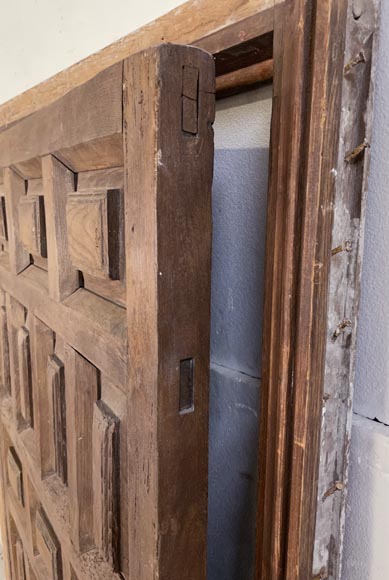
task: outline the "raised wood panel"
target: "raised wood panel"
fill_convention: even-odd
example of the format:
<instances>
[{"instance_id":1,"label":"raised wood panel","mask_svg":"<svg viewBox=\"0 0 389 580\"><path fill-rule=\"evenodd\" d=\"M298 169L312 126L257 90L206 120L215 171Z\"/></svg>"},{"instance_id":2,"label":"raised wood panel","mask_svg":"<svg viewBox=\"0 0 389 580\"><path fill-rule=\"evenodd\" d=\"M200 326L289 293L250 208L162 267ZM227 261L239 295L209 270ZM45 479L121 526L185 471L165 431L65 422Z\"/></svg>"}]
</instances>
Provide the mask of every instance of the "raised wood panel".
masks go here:
<instances>
[{"instance_id":1,"label":"raised wood panel","mask_svg":"<svg viewBox=\"0 0 389 580\"><path fill-rule=\"evenodd\" d=\"M34 386L36 395L34 411L35 415L34 427L36 432L37 442L39 453L40 472L42 478L52 475L55 471L54 419L53 416L53 406L52 393L50 381L46 373L48 361L54 351L55 337L53 331L37 317L34 317L32 324L31 337L31 350Z\"/></svg>"},{"instance_id":2,"label":"raised wood panel","mask_svg":"<svg viewBox=\"0 0 389 580\"><path fill-rule=\"evenodd\" d=\"M15 274L17 274L26 268L30 263L30 257L28 252L23 246L20 236L19 227L18 210L19 202L26 193L26 185L25 180L20 177L13 169L7 167L4 171L5 206L7 214L7 226L10 261L11 271Z\"/></svg>"},{"instance_id":3,"label":"raised wood panel","mask_svg":"<svg viewBox=\"0 0 389 580\"><path fill-rule=\"evenodd\" d=\"M16 564L17 576L18 580L27 580L26 571L26 566L23 545L20 539L18 539L16 543L15 550L16 548Z\"/></svg>"},{"instance_id":4,"label":"raised wood panel","mask_svg":"<svg viewBox=\"0 0 389 580\"><path fill-rule=\"evenodd\" d=\"M9 483L16 497L23 506L24 504L24 486L22 468L20 460L14 448L10 447L8 450L8 477Z\"/></svg>"},{"instance_id":5,"label":"raised wood panel","mask_svg":"<svg viewBox=\"0 0 389 580\"><path fill-rule=\"evenodd\" d=\"M70 513L71 535L72 541L77 551L83 553L94 547L93 510L93 413L94 405L99 396L99 371L71 347L67 346L65 350L65 361L67 377L66 395L68 458L69 462L68 479L71 497Z\"/></svg>"},{"instance_id":6,"label":"raised wood panel","mask_svg":"<svg viewBox=\"0 0 389 580\"><path fill-rule=\"evenodd\" d=\"M0 290L0 368L1 376L0 374L1 386L1 397L8 396L11 394L10 358L9 357L9 345L8 332L7 313L5 299L5 293Z\"/></svg>"},{"instance_id":7,"label":"raised wood panel","mask_svg":"<svg viewBox=\"0 0 389 580\"><path fill-rule=\"evenodd\" d=\"M19 224L20 238L23 245L30 254L47 257L46 236L45 219L44 200L43 195L26 195L21 198L19 202Z\"/></svg>"},{"instance_id":8,"label":"raised wood panel","mask_svg":"<svg viewBox=\"0 0 389 580\"><path fill-rule=\"evenodd\" d=\"M0 263L0 321L2 394L0 408L2 464L5 468L4 510L13 579L24 573L27 580L149 580L156 575L162 580L180 580L187 573L187 562L191 560L194 580L205 580L206 558L207 453L210 267L210 201L212 169L212 123L214 111L214 70L212 57L197 49L168 46L151 50L115 67L47 109L0 133L0 162L9 164L1 173L0 197L4 192L7 212L8 248L3 245ZM189 373L185 382L179 371L182 361L196 361L196 377ZM186 493L189 485L194 487L189 499ZM122 128L126 126L126 148ZM46 252L43 235L46 228Z\"/></svg>"},{"instance_id":9,"label":"raised wood panel","mask_svg":"<svg viewBox=\"0 0 389 580\"><path fill-rule=\"evenodd\" d=\"M17 350L18 374L20 393L20 411L25 424L30 427L33 423L33 407L32 388L31 365L30 337L28 329L23 326L18 330L17 339Z\"/></svg>"},{"instance_id":10,"label":"raised wood panel","mask_svg":"<svg viewBox=\"0 0 389 580\"><path fill-rule=\"evenodd\" d=\"M55 355L48 357L47 368L47 380L49 392L52 398L53 412L53 429L55 468L56 473L65 484L67 483L67 456L66 433L66 413L65 390L65 375L64 366L61 360Z\"/></svg>"},{"instance_id":11,"label":"raised wood panel","mask_svg":"<svg viewBox=\"0 0 389 580\"><path fill-rule=\"evenodd\" d=\"M93 425L93 485L94 507L94 531L95 543L101 554L112 566L114 570L118 570L120 541L119 534L120 477L119 444L119 420L102 401L97 401L94 406Z\"/></svg>"},{"instance_id":12,"label":"raised wood panel","mask_svg":"<svg viewBox=\"0 0 389 580\"><path fill-rule=\"evenodd\" d=\"M49 576L53 580L62 580L63 576L62 571L62 564L61 551L59 543L43 509L39 508L37 512L35 521L37 537L37 549L39 554L45 563Z\"/></svg>"},{"instance_id":13,"label":"raised wood panel","mask_svg":"<svg viewBox=\"0 0 389 580\"><path fill-rule=\"evenodd\" d=\"M68 196L66 211L70 258L73 266L94 276L114 280L119 279L123 266L123 229L119 218L122 205L122 193L118 189L93 193L73 194Z\"/></svg>"}]
</instances>

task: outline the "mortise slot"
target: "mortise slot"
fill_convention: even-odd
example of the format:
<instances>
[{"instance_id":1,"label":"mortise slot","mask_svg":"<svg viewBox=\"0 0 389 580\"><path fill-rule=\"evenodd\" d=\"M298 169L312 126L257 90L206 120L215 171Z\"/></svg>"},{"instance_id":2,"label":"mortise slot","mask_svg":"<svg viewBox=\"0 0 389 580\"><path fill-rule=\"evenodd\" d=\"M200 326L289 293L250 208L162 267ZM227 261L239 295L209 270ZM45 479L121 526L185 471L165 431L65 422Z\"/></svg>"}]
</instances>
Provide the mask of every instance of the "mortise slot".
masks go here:
<instances>
[{"instance_id":1,"label":"mortise slot","mask_svg":"<svg viewBox=\"0 0 389 580\"><path fill-rule=\"evenodd\" d=\"M179 406L179 410L180 414L185 414L190 413L194 411L194 358L189 358L180 361L180 383Z\"/></svg>"}]
</instances>

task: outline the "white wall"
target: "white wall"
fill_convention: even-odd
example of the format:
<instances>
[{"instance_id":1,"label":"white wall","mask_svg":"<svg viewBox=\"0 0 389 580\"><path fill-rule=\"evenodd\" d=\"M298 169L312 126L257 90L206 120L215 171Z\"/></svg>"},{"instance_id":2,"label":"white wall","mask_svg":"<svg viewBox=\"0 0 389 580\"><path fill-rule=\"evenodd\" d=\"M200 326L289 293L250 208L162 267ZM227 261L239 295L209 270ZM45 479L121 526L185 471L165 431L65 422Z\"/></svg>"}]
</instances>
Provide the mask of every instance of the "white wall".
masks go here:
<instances>
[{"instance_id":1,"label":"white wall","mask_svg":"<svg viewBox=\"0 0 389 580\"><path fill-rule=\"evenodd\" d=\"M343 580L387 580L389 576L389 552L388 548L389 528L389 329L389 108L389 0L382 0L382 11L378 74L376 80L376 95L371 167L367 207L366 233L357 357L354 403L354 418L351 445L351 462L349 495L346 516L346 535L343 562Z\"/></svg>"},{"instance_id":2,"label":"white wall","mask_svg":"<svg viewBox=\"0 0 389 580\"><path fill-rule=\"evenodd\" d=\"M181 4L182 0L105 0L1 0L2 20L0 39L0 103L4 102L111 43L123 36Z\"/></svg>"}]
</instances>

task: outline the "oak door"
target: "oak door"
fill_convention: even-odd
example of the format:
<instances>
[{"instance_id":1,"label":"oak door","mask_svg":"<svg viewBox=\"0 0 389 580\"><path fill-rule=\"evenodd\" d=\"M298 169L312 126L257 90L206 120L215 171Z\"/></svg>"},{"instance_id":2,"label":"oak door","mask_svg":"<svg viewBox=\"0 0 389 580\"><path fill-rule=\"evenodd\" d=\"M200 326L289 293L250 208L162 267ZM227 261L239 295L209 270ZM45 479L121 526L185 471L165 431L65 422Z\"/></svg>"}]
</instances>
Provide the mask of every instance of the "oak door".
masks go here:
<instances>
[{"instance_id":1,"label":"oak door","mask_svg":"<svg viewBox=\"0 0 389 580\"><path fill-rule=\"evenodd\" d=\"M162 45L114 65L52 104L0 133L0 232L1 518L8 578L15 580L153 580L200 580L206 577L207 452L212 165L213 161L214 67L211 56L196 48Z\"/></svg>"}]
</instances>

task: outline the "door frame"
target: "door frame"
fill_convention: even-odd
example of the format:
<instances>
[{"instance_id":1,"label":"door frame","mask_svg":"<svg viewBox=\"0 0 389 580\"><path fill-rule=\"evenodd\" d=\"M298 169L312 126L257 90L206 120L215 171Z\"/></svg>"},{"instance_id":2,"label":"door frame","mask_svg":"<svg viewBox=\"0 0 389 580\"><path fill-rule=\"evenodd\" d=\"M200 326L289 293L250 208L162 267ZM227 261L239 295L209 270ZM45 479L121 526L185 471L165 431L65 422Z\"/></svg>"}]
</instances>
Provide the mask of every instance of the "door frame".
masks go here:
<instances>
[{"instance_id":1,"label":"door frame","mask_svg":"<svg viewBox=\"0 0 389 580\"><path fill-rule=\"evenodd\" d=\"M373 83L378 16L378 0L356 8L351 0L287 0L273 4L272 0L227 0L219 3L211 0L187 3L0 107L0 133L16 121L46 106L116 62L160 42L172 42L196 45L214 54L218 78L237 73L234 91L273 76L274 89L267 227L261 423L260 428L260 475L257 529L257 580L282 580L339 577L346 489L356 329L359 294L365 199L367 182L372 115ZM344 211L359 206L358 218L353 226L345 222ZM350 81L361 73L360 81L365 89L361 99ZM344 116L341 106L358 99L358 108ZM263 67L246 83L249 67L258 67L263 62ZM352 239L342 239L344 229L352 233ZM342 465L337 477L333 477L335 464ZM314 554L315 540L321 554ZM331 536L336 550L329 549ZM336 442L329 435L336 431ZM267 76L262 72L266 62Z\"/></svg>"}]
</instances>

